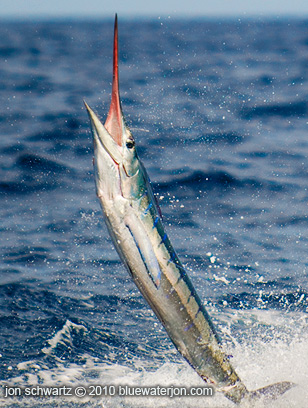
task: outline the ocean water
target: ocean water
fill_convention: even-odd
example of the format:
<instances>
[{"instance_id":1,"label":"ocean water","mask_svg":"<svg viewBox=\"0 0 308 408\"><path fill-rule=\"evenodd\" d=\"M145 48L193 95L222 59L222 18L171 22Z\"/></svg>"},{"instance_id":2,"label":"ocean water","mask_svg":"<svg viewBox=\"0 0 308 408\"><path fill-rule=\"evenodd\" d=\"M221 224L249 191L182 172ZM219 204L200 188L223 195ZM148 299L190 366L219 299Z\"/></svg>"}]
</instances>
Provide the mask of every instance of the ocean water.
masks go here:
<instances>
[{"instance_id":1,"label":"ocean water","mask_svg":"<svg viewBox=\"0 0 308 408\"><path fill-rule=\"evenodd\" d=\"M159 200L168 234L191 277L215 324L238 373L250 390L278 381L291 380L298 386L267 407L307 407L308 399L308 190L308 20L234 21L153 19L144 21L128 21L119 19L120 75L122 107ZM178 354L162 327L130 279L111 244L95 193L92 163L92 141L83 99L104 119L108 111L111 91L113 21L105 20L82 22L1 22L0 29L0 214L1 219L0 300L0 383L15 386L112 384L197 386L204 384ZM232 407L232 403L219 394L210 398L141 398L104 396L96 398L0 398L0 407L178 407Z\"/></svg>"}]
</instances>

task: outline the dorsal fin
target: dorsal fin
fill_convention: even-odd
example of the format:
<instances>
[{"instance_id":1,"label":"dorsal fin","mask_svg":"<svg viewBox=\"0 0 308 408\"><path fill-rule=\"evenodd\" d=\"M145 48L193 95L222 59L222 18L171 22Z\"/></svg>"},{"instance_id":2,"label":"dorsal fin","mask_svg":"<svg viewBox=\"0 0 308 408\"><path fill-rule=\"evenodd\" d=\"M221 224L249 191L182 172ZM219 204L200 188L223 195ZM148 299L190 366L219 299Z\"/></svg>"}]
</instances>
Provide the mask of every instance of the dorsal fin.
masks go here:
<instances>
[{"instance_id":1,"label":"dorsal fin","mask_svg":"<svg viewBox=\"0 0 308 408\"><path fill-rule=\"evenodd\" d=\"M118 60L118 31L117 14L115 15L114 32L113 57L113 74L112 91L111 102L108 115L105 123L105 127L116 143L120 146L122 145L123 123L123 118L120 99L119 86Z\"/></svg>"}]
</instances>

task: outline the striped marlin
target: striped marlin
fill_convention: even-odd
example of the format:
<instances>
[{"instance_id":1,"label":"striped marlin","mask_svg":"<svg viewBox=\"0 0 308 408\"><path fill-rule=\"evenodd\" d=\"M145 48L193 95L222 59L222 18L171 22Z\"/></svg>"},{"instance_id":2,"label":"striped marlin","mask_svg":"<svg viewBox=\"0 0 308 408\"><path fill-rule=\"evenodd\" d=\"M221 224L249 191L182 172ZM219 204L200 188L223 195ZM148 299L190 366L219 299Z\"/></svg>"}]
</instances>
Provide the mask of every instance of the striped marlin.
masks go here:
<instances>
[{"instance_id":1,"label":"striped marlin","mask_svg":"<svg viewBox=\"0 0 308 408\"><path fill-rule=\"evenodd\" d=\"M105 221L117 252L138 288L165 328L176 348L206 383L210 384L236 404L245 401L250 403L262 397L276 398L291 388L293 384L289 382L280 382L255 391L248 391L231 364L223 349L221 341L208 314L172 245L165 231L159 209L146 171L138 156L134 138L125 121L122 111L119 90L118 59L118 28L116 15L114 31L113 70L112 95L110 108L104 126L90 107L85 103L89 115L94 142L94 164L97 194L103 211Z\"/></svg>"}]
</instances>

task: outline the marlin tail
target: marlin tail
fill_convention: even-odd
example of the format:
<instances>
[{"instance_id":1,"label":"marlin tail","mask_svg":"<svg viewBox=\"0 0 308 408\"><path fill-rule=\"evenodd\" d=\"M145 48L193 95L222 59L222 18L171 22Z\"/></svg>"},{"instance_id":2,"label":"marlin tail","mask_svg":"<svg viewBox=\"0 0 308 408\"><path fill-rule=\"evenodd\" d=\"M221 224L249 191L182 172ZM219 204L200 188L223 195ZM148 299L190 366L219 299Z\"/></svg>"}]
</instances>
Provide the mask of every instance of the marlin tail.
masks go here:
<instances>
[{"instance_id":1,"label":"marlin tail","mask_svg":"<svg viewBox=\"0 0 308 408\"><path fill-rule=\"evenodd\" d=\"M91 108L86 104L94 140L94 162L97 193L112 240L122 260L140 291L164 326L167 332L177 349L202 378L235 403L246 401L251 402L262 397L275 398L291 388L293 384L289 382L277 383L253 392L248 391L232 366L222 347L221 342L210 318L194 288L164 229L159 209L154 197L147 173L137 154L134 138L126 123L122 112L119 91L118 60L118 29L116 16L114 31L113 77L111 105L104 126Z\"/></svg>"}]
</instances>

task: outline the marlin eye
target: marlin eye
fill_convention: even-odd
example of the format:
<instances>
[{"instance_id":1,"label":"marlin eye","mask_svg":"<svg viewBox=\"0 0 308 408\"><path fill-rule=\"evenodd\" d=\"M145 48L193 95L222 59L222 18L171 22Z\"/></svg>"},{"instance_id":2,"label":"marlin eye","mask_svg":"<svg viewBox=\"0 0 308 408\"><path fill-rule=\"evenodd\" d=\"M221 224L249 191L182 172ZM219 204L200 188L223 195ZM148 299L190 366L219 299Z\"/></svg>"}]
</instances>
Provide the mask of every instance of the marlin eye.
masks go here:
<instances>
[{"instance_id":1,"label":"marlin eye","mask_svg":"<svg viewBox=\"0 0 308 408\"><path fill-rule=\"evenodd\" d=\"M128 140L126 143L126 147L129 149L131 149L135 146L135 142L131 140Z\"/></svg>"}]
</instances>

